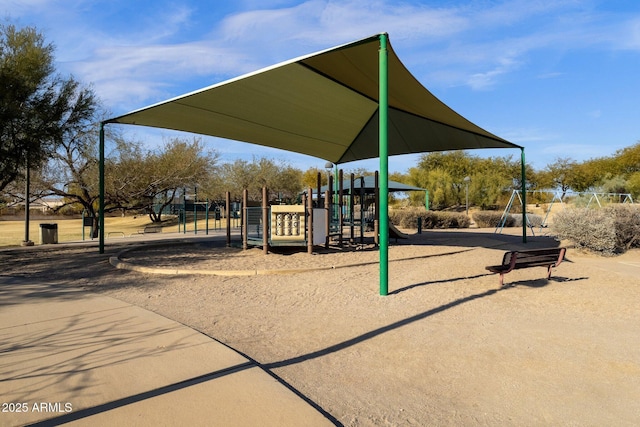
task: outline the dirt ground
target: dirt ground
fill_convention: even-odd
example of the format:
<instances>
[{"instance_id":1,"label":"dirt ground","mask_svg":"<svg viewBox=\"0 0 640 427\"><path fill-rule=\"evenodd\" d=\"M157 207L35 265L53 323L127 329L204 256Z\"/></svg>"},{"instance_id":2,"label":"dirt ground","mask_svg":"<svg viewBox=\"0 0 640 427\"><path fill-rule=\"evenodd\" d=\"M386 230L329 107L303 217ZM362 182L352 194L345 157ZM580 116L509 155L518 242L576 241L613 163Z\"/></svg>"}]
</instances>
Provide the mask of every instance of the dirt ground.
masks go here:
<instances>
[{"instance_id":1,"label":"dirt ground","mask_svg":"<svg viewBox=\"0 0 640 427\"><path fill-rule=\"evenodd\" d=\"M491 229L460 232L431 231L391 244L389 251L389 296L379 296L378 252L369 244L308 254L304 250L282 250L265 256L260 249L242 251L203 241L160 246L146 245L119 255L121 262L157 269L179 269L181 274L155 274L114 268L107 260L119 251L115 248L100 256L95 249L77 248L0 252L1 275L25 275L50 279L52 292L96 292L129 302L190 326L233 347L273 372L346 426L500 425L634 426L640 424L640 253L636 250L610 259L569 250L567 260L554 270L552 280L545 280L545 268L522 269L505 275L505 286L500 289L498 277L485 270L485 266L499 263L504 251L524 247L518 235L496 235ZM530 237L526 248L559 245L550 237ZM189 270L214 271L244 270L251 275L189 274ZM273 269L301 269L298 273L274 274Z\"/></svg>"}]
</instances>

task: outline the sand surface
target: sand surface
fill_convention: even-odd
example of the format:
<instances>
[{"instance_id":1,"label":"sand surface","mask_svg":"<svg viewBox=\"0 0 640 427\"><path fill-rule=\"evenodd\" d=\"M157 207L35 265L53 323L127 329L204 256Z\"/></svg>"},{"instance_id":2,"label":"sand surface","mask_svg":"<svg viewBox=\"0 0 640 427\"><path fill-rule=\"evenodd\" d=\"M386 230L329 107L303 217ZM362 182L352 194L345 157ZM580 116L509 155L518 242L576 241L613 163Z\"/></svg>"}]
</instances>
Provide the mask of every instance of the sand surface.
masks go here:
<instances>
[{"instance_id":1,"label":"sand surface","mask_svg":"<svg viewBox=\"0 0 640 427\"><path fill-rule=\"evenodd\" d=\"M260 363L347 426L501 425L604 425L629 426L640 425L640 251L634 250L620 257L604 258L569 250L567 260L555 270L551 281L545 280L545 268L519 270L505 275L505 287L500 288L498 277L485 270L485 266L500 263L504 251L523 247L518 235L495 235L491 229L459 232L429 231L389 247L389 296L379 297L378 253L371 243L307 254L305 248L263 255L261 248L244 251L203 242L146 247L120 254L122 262L153 268L212 271L244 270L254 272L243 276L188 274L164 275L117 269L108 263L107 256L76 249L0 254L4 274L26 274L48 278L72 295L78 287L124 300L190 326L225 343ZM559 244L550 237L530 237L526 247L543 247ZM273 274L275 269L306 270L292 274Z\"/></svg>"}]
</instances>

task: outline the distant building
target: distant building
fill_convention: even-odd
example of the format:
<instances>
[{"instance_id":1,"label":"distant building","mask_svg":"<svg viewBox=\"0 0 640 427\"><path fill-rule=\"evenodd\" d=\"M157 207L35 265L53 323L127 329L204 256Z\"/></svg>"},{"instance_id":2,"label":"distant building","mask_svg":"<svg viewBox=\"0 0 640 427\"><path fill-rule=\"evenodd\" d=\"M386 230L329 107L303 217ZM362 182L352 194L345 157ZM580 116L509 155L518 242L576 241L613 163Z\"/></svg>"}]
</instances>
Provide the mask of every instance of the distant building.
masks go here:
<instances>
[{"instance_id":1,"label":"distant building","mask_svg":"<svg viewBox=\"0 0 640 427\"><path fill-rule=\"evenodd\" d=\"M65 204L62 198L54 197L45 197L43 198L39 198L31 201L29 205L30 211L39 211L43 213L49 212ZM10 203L7 206L8 214L20 206L22 211L24 209L25 201Z\"/></svg>"}]
</instances>

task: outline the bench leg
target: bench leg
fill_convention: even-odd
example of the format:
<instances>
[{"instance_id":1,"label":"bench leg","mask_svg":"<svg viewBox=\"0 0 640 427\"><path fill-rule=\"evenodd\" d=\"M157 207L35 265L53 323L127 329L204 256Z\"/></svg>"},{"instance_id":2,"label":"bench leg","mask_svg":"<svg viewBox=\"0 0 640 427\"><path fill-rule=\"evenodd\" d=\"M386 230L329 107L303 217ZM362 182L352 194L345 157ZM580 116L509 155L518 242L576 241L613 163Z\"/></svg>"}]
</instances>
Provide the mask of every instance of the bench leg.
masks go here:
<instances>
[{"instance_id":1,"label":"bench leg","mask_svg":"<svg viewBox=\"0 0 640 427\"><path fill-rule=\"evenodd\" d=\"M550 265L549 264L548 269L547 280L549 280L551 276L552 272L552 267L554 266Z\"/></svg>"}]
</instances>

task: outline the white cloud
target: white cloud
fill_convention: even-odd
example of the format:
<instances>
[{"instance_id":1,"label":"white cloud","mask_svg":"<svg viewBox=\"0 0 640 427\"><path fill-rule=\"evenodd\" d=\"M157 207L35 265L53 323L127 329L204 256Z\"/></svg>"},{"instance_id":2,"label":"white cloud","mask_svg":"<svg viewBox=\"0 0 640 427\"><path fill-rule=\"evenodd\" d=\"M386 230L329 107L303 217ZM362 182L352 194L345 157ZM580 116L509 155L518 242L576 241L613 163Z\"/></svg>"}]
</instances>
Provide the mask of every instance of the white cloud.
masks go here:
<instances>
[{"instance_id":1,"label":"white cloud","mask_svg":"<svg viewBox=\"0 0 640 427\"><path fill-rule=\"evenodd\" d=\"M382 32L389 32L397 40L433 38L441 38L459 31L466 25L466 18L460 18L453 12L448 10L428 8L424 6L392 5L388 2L355 0L340 2L333 2L321 0L311 0L292 7L268 10L255 10L236 14L229 17L222 23L219 32L227 42L247 46L251 45L264 54L275 56L283 50L282 43L295 43L303 48L326 48L334 45L351 41Z\"/></svg>"},{"instance_id":2,"label":"white cloud","mask_svg":"<svg viewBox=\"0 0 640 427\"><path fill-rule=\"evenodd\" d=\"M467 83L473 90L482 90L487 89L494 85L497 78L504 74L506 74L518 68L519 63L517 60L507 57L499 58L498 64L493 69L483 73L478 73L471 75L467 81Z\"/></svg>"},{"instance_id":3,"label":"white cloud","mask_svg":"<svg viewBox=\"0 0 640 427\"><path fill-rule=\"evenodd\" d=\"M51 10L60 6L57 1L47 0L8 0L6 6L3 7L10 13L12 18L28 17L29 14L36 13L44 9ZM69 2L69 6L73 6L78 2Z\"/></svg>"},{"instance_id":4,"label":"white cloud","mask_svg":"<svg viewBox=\"0 0 640 427\"><path fill-rule=\"evenodd\" d=\"M515 86L524 78L550 79L562 74L569 76L576 71L568 61L574 52L599 54L624 50L631 55L640 49L640 17L636 7L628 6L624 10L599 0L521 0L430 2L395 0L241 0L208 6L194 1L140 0L133 3L129 0L0 0L0 13L17 19L20 25L36 25L55 46L59 72L73 74L81 81L94 84L97 93L116 115L285 60L382 32L389 32L394 49L411 72L432 91L437 92L453 86L456 96L465 96L468 90L499 91L507 81ZM546 159L554 150L576 152L580 148L558 142L572 132L549 124L549 129L491 130L513 142L527 145L527 157ZM597 103L583 109L559 114L598 117ZM490 101L491 93L482 93L483 97ZM245 144L232 151L245 150Z\"/></svg>"},{"instance_id":5,"label":"white cloud","mask_svg":"<svg viewBox=\"0 0 640 427\"><path fill-rule=\"evenodd\" d=\"M634 17L625 24L619 27L621 33L619 38L620 44L620 48L624 49L635 50L640 50L640 17Z\"/></svg>"},{"instance_id":6,"label":"white cloud","mask_svg":"<svg viewBox=\"0 0 640 427\"><path fill-rule=\"evenodd\" d=\"M540 74L536 77L539 79L552 79L563 76L567 73L559 72L547 72L545 73Z\"/></svg>"},{"instance_id":7,"label":"white cloud","mask_svg":"<svg viewBox=\"0 0 640 427\"><path fill-rule=\"evenodd\" d=\"M58 47L58 58L65 70L93 83L104 99L118 101L132 93L130 83L135 82L135 97L151 96L148 101L156 101L163 91L203 76L207 77L206 84L248 72L294 57L385 31L390 33L392 43L404 61L419 79L428 76L430 83L453 86L466 85L475 90L491 90L502 78L525 67L530 53L543 49L564 49L594 43L604 30L594 26L590 13L580 1L572 0L549 2L521 0L492 3L463 3L459 5L437 7L386 0L349 0L343 1L311 0L295 4L289 0L274 0L260 3L261 9L245 10L258 4L246 0L239 11L211 24L211 30L205 34L190 34L191 27L208 19L208 15L184 5L161 2L156 6L140 5L146 14L136 15L135 21L118 23L114 18L125 2L109 3L105 25L96 17L87 18L85 9L90 2L75 0L71 9L62 7L62 1L30 0L10 4L19 5L27 4L41 16L49 16L48 25L56 25L53 36ZM639 21L629 24L626 31L629 47L638 44ZM56 23L65 9L67 25ZM119 30L107 32L115 24Z\"/></svg>"},{"instance_id":8,"label":"white cloud","mask_svg":"<svg viewBox=\"0 0 640 427\"><path fill-rule=\"evenodd\" d=\"M519 145L523 145L527 143L536 143L557 140L559 136L547 130L535 128L525 128L511 129L507 128L500 131L502 137Z\"/></svg>"},{"instance_id":9,"label":"white cloud","mask_svg":"<svg viewBox=\"0 0 640 427\"><path fill-rule=\"evenodd\" d=\"M391 31L398 40L420 39L424 36L442 38L466 25L465 19L460 19L452 11L411 6L393 7L381 2L365 2L360 0L338 3L316 0L312 0L294 6L277 9L240 12L229 16L222 21L208 34L188 42L172 42L172 34L180 34L181 28L191 16L192 10L185 8L154 15L154 24L139 30L135 29L107 37L99 32L87 32L88 37L78 37L83 48L68 49L63 57L66 68L86 81L90 81L104 100L118 104L133 96L136 100L148 103L179 94L171 92L171 88L199 77L207 77L205 85L261 68L283 60L383 31Z\"/></svg>"},{"instance_id":10,"label":"white cloud","mask_svg":"<svg viewBox=\"0 0 640 427\"><path fill-rule=\"evenodd\" d=\"M87 80L93 82L97 91L103 99L118 103L130 98L132 94L141 100L157 99L159 97L175 96L176 92L163 93L162 87L167 89L196 76L206 76L211 78L236 72L251 63L242 54L223 48L218 48L206 43L188 43L177 45L123 46L103 48L95 51L95 55L89 60L74 63L73 68ZM212 80L208 84L216 83Z\"/></svg>"},{"instance_id":11,"label":"white cloud","mask_svg":"<svg viewBox=\"0 0 640 427\"><path fill-rule=\"evenodd\" d=\"M560 156L562 158L567 157L579 162L587 160L592 158L606 156L611 154L611 149L607 146L599 146L590 144L570 143L560 143L562 144L545 145L541 151L547 158L545 163L549 163Z\"/></svg>"},{"instance_id":12,"label":"white cloud","mask_svg":"<svg viewBox=\"0 0 640 427\"><path fill-rule=\"evenodd\" d=\"M592 119L599 119L602 115L602 111L598 109L596 110L594 110L587 113L588 117Z\"/></svg>"},{"instance_id":13,"label":"white cloud","mask_svg":"<svg viewBox=\"0 0 640 427\"><path fill-rule=\"evenodd\" d=\"M112 104L151 103L184 93L182 87L195 79L199 82L187 90L194 90L220 81L227 77L251 71L261 67L262 63L256 63L251 53L217 41L200 37L184 42L171 41L171 34L179 32L179 28L191 13L189 9L179 9L176 14L168 13L162 15L167 19L156 23L154 27L164 28L163 32L157 32L152 28L146 28L139 34L120 34L107 40L96 36L85 40L86 46L83 50L85 57L68 61L65 65L72 73L82 76L83 81L91 81L102 99Z\"/></svg>"}]
</instances>

